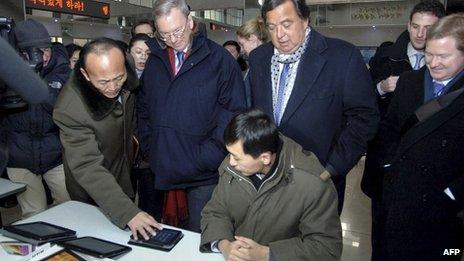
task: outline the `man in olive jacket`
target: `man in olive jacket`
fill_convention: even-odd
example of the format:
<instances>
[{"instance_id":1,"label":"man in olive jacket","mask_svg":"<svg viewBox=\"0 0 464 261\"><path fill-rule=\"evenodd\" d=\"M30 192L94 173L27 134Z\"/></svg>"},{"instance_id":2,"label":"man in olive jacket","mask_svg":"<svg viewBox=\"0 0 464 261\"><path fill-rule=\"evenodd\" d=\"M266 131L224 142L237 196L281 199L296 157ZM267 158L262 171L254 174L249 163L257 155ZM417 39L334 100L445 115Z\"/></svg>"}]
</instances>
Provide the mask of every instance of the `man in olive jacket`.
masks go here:
<instances>
[{"instance_id":1,"label":"man in olive jacket","mask_svg":"<svg viewBox=\"0 0 464 261\"><path fill-rule=\"evenodd\" d=\"M138 232L145 238L154 233L153 227L161 228L154 218L139 209L131 199L134 195L130 178L130 174L133 150L132 138L134 123L134 96L131 92L136 84L136 78L127 61L124 52L115 41L107 38L100 38L89 43L82 49L72 77L60 94L54 110L54 120L60 129L60 137L63 147L63 160L67 186L71 199L98 205L118 227L124 228L127 224L136 238Z\"/></svg>"},{"instance_id":2,"label":"man in olive jacket","mask_svg":"<svg viewBox=\"0 0 464 261\"><path fill-rule=\"evenodd\" d=\"M229 154L219 168L220 178L212 197L203 210L202 215L202 233L200 250L206 252L221 252L227 260L339 260L342 249L342 239L340 221L337 210L337 193L331 180L323 181L318 175L325 169L313 153L303 152L302 147L290 139L279 135L275 125L267 115L257 109L235 116L225 130L224 139Z\"/></svg>"}]
</instances>

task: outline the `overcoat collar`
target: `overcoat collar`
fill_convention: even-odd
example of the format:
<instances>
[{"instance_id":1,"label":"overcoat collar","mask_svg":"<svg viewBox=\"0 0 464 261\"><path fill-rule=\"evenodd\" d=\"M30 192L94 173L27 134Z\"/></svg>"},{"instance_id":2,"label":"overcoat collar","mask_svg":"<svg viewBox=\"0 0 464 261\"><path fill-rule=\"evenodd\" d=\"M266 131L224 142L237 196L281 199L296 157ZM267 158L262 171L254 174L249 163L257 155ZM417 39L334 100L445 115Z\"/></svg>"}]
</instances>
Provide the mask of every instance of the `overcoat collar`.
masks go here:
<instances>
[{"instance_id":1,"label":"overcoat collar","mask_svg":"<svg viewBox=\"0 0 464 261\"><path fill-rule=\"evenodd\" d=\"M117 105L118 100L105 97L81 75L75 77L73 74L72 78L74 82L74 86L81 95L86 106L92 118L97 121L100 121L113 111ZM127 71L128 76L126 81L121 89L120 94L122 96L134 90L137 86L137 78L135 74L132 70L128 68Z\"/></svg>"},{"instance_id":2,"label":"overcoat collar","mask_svg":"<svg viewBox=\"0 0 464 261\"><path fill-rule=\"evenodd\" d=\"M400 146L399 146L397 155L402 155L405 151L424 137L430 133L434 131L447 121L458 113L462 112L464 107L464 93L458 96L449 106L443 109L423 122L416 125L406 132L403 137ZM413 79L412 85L418 87L418 86L422 88L422 96L421 93L417 93L415 99L419 100L423 98L424 88L423 81L424 83L424 73L422 73L420 77ZM450 92L464 87L464 77L462 77L452 85L449 91Z\"/></svg>"}]
</instances>

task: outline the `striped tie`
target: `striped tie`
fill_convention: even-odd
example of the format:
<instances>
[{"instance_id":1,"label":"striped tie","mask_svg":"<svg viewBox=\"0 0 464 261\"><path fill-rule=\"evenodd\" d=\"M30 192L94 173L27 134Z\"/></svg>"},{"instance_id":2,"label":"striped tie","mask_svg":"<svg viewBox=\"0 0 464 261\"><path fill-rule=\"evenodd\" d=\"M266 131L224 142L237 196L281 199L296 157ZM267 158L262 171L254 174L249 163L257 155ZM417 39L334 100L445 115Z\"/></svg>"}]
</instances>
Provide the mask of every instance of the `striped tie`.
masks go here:
<instances>
[{"instance_id":1,"label":"striped tie","mask_svg":"<svg viewBox=\"0 0 464 261\"><path fill-rule=\"evenodd\" d=\"M434 90L433 93L434 97L437 97L443 94L445 87L446 86L442 83L438 82L433 82L433 86Z\"/></svg>"},{"instance_id":2,"label":"striped tie","mask_svg":"<svg viewBox=\"0 0 464 261\"><path fill-rule=\"evenodd\" d=\"M184 57L185 53L181 51L179 52L177 52L176 57L177 57L176 62L176 74L178 73L183 63L184 59Z\"/></svg>"}]
</instances>

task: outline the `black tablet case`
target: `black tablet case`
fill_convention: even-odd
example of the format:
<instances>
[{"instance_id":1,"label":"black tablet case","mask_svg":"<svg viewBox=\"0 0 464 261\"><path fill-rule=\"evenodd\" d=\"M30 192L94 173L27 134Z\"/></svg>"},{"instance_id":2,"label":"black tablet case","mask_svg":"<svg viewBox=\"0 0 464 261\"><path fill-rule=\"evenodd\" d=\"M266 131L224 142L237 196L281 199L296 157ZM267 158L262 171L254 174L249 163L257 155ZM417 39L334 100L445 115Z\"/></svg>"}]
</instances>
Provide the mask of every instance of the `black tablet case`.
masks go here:
<instances>
[{"instance_id":1,"label":"black tablet case","mask_svg":"<svg viewBox=\"0 0 464 261\"><path fill-rule=\"evenodd\" d=\"M0 231L1 234L7 237L13 238L17 240L35 245L39 245L50 242L57 242L71 239L76 238L76 232L72 230L45 222L32 222L28 223L23 223L21 224L4 226ZM37 226L50 226L59 229L63 230L63 232L58 234L55 236L42 237L38 236L34 236L30 234L19 231L15 228L31 224L37 224Z\"/></svg>"},{"instance_id":2,"label":"black tablet case","mask_svg":"<svg viewBox=\"0 0 464 261\"><path fill-rule=\"evenodd\" d=\"M164 251L168 252L172 250L183 237L184 236L182 232L178 230L164 228L164 229L158 232L157 236L155 236L150 238L149 240L140 239L138 240L134 240L131 235L131 238L128 243L129 244L146 247ZM172 239L167 242L162 242L156 239L159 234L160 236L163 231L167 232L168 231L175 234L175 236L171 238Z\"/></svg>"},{"instance_id":3,"label":"black tablet case","mask_svg":"<svg viewBox=\"0 0 464 261\"><path fill-rule=\"evenodd\" d=\"M131 251L132 249L130 247L113 242L105 240L98 238L88 236L86 237L82 237L60 242L59 245L67 249L80 252L89 255L100 258L110 258L124 254ZM100 252L100 253L93 251L95 250L74 245L72 242L73 240L86 239L86 238L93 239L101 242L102 243L109 243L109 244L118 246L122 249L119 251L106 254Z\"/></svg>"}]
</instances>

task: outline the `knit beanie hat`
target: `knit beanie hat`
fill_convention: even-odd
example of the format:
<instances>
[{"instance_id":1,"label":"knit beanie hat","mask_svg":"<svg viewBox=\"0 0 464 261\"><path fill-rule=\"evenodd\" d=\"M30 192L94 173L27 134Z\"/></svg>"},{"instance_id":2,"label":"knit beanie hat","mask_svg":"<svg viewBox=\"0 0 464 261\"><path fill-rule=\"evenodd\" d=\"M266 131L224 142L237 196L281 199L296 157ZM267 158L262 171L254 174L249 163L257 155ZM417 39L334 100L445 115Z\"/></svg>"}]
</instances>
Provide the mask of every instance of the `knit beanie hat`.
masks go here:
<instances>
[{"instance_id":1,"label":"knit beanie hat","mask_svg":"<svg viewBox=\"0 0 464 261\"><path fill-rule=\"evenodd\" d=\"M20 49L23 49L29 47L46 48L51 46L51 41L50 36L47 30L44 25L32 19L27 19L29 20L19 22L14 29L14 34L17 41L17 44Z\"/></svg>"}]
</instances>

